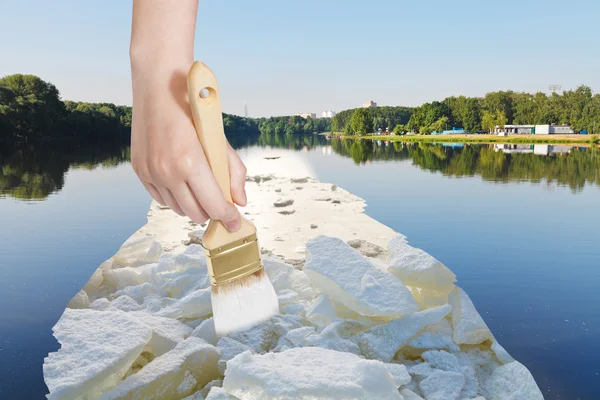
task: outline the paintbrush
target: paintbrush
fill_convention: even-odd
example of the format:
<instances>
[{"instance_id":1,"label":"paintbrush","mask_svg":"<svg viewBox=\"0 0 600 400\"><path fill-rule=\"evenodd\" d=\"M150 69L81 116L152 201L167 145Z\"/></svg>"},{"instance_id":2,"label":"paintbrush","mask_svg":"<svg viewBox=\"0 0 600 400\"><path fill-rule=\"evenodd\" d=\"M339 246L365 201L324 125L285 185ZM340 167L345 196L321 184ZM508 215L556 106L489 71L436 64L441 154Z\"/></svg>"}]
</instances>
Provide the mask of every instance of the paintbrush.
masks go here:
<instances>
[{"instance_id":1,"label":"paintbrush","mask_svg":"<svg viewBox=\"0 0 600 400\"><path fill-rule=\"evenodd\" d=\"M255 226L248 220L242 216L240 229L236 232L229 232L220 221L211 219L202 238L202 244L206 256L210 279L213 314L216 333L221 336L250 327L266 320L279 313L279 302L273 286L263 268ZM188 95L196 131L214 176L228 202L232 202L229 169L220 100L220 94L214 73L203 63L196 61L191 67L187 77Z\"/></svg>"}]
</instances>

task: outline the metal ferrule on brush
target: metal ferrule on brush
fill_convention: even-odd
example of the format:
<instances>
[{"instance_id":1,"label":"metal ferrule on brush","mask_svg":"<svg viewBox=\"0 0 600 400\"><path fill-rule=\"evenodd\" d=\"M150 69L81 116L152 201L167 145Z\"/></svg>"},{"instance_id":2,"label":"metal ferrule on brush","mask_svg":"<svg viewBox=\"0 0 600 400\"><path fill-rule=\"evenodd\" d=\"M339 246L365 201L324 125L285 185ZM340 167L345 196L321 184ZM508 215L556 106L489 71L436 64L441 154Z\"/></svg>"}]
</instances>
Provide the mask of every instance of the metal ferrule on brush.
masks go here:
<instances>
[{"instance_id":1,"label":"metal ferrule on brush","mask_svg":"<svg viewBox=\"0 0 600 400\"><path fill-rule=\"evenodd\" d=\"M216 286L225 284L252 274L263 268L256 233L215 249L208 249L203 246L206 257L211 284Z\"/></svg>"}]
</instances>

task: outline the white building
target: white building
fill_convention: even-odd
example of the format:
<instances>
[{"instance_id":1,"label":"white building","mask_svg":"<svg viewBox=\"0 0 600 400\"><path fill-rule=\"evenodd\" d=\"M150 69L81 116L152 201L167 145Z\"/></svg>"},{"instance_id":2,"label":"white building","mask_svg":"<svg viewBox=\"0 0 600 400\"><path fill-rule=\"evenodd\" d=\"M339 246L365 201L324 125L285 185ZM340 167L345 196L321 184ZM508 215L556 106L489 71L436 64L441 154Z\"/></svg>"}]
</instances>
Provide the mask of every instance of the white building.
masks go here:
<instances>
[{"instance_id":1,"label":"white building","mask_svg":"<svg viewBox=\"0 0 600 400\"><path fill-rule=\"evenodd\" d=\"M373 107L377 107L377 103L372 100L370 100L362 104L362 107L365 108Z\"/></svg>"},{"instance_id":2,"label":"white building","mask_svg":"<svg viewBox=\"0 0 600 400\"><path fill-rule=\"evenodd\" d=\"M538 134L573 134L574 130L569 127L571 126L565 125L536 125L535 129L535 133Z\"/></svg>"},{"instance_id":3,"label":"white building","mask_svg":"<svg viewBox=\"0 0 600 400\"><path fill-rule=\"evenodd\" d=\"M503 129L498 126L495 127L494 133L504 136L514 134L535 134L535 125L504 125Z\"/></svg>"},{"instance_id":4,"label":"white building","mask_svg":"<svg viewBox=\"0 0 600 400\"><path fill-rule=\"evenodd\" d=\"M572 134L575 132L567 125L551 125L548 124L544 125L506 125L502 128L495 126L494 133L502 136L520 134Z\"/></svg>"},{"instance_id":5,"label":"white building","mask_svg":"<svg viewBox=\"0 0 600 400\"><path fill-rule=\"evenodd\" d=\"M299 116L305 119L311 117L309 118L315 119L316 117L316 113L300 113L296 114L293 114L293 116Z\"/></svg>"},{"instance_id":6,"label":"white building","mask_svg":"<svg viewBox=\"0 0 600 400\"><path fill-rule=\"evenodd\" d=\"M323 111L321 115L322 118L333 118L336 114L336 112L334 111Z\"/></svg>"}]
</instances>

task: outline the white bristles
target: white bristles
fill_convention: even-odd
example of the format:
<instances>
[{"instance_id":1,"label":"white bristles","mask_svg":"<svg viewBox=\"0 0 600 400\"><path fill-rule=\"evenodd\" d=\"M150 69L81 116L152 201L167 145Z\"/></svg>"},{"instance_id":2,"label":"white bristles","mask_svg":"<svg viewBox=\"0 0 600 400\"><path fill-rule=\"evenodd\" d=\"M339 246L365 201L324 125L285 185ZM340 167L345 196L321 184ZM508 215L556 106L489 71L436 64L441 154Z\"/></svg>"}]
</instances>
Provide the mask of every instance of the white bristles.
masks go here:
<instances>
[{"instance_id":1,"label":"white bristles","mask_svg":"<svg viewBox=\"0 0 600 400\"><path fill-rule=\"evenodd\" d=\"M262 270L259 272L224 285L212 288L212 304L215 328L218 337L237 331L243 330L265 321L279 313L279 303L275 290L266 273Z\"/></svg>"}]
</instances>

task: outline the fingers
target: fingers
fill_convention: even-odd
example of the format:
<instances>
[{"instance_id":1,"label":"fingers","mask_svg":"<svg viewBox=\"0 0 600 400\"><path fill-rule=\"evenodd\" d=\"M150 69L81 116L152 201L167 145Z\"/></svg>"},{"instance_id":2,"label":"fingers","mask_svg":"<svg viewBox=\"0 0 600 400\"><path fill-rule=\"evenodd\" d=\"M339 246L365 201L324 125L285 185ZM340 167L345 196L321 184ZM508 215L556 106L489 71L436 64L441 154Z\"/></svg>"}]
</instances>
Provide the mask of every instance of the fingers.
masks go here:
<instances>
[{"instance_id":1,"label":"fingers","mask_svg":"<svg viewBox=\"0 0 600 400\"><path fill-rule=\"evenodd\" d=\"M246 173L246 168L236 151L227 142L227 153L230 175L231 196L234 202L242 207L246 205L247 201L245 189Z\"/></svg>"},{"instance_id":2,"label":"fingers","mask_svg":"<svg viewBox=\"0 0 600 400\"><path fill-rule=\"evenodd\" d=\"M142 182L142 183L146 189L153 199L163 206L167 206L167 204L160 194L160 193L156 187L151 183L147 182Z\"/></svg>"},{"instance_id":3,"label":"fingers","mask_svg":"<svg viewBox=\"0 0 600 400\"><path fill-rule=\"evenodd\" d=\"M236 207L225 199L221 190L214 178L210 169L204 169L187 182L194 196L199 202L201 206L211 219L220 220L230 232L234 232L240 229L241 223L241 217Z\"/></svg>"},{"instance_id":4,"label":"fingers","mask_svg":"<svg viewBox=\"0 0 600 400\"><path fill-rule=\"evenodd\" d=\"M181 216L185 216L185 214L176 200L172 193L168 188L164 187L157 187L158 190L168 206L177 214Z\"/></svg>"},{"instance_id":5,"label":"fingers","mask_svg":"<svg viewBox=\"0 0 600 400\"><path fill-rule=\"evenodd\" d=\"M196 198L187 184L183 183L176 188L174 188L172 192L183 212L194 222L198 224L202 224L208 220L208 215L202 208Z\"/></svg>"}]
</instances>

